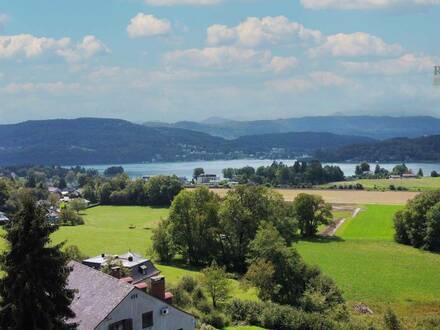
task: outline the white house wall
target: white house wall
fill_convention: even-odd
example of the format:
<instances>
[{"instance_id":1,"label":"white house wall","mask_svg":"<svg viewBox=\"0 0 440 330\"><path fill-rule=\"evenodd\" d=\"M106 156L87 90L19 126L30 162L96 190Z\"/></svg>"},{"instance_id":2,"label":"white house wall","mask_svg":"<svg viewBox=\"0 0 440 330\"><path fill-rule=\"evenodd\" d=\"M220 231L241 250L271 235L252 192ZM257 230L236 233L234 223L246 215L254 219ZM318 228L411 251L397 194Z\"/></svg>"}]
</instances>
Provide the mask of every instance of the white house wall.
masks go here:
<instances>
[{"instance_id":1,"label":"white house wall","mask_svg":"<svg viewBox=\"0 0 440 330\"><path fill-rule=\"evenodd\" d=\"M195 321L194 317L179 310L137 289L135 289L125 298L122 301L96 329L99 330L108 330L110 325L115 322L126 319L133 319L133 330L143 330L142 325L142 314L148 312L153 311L153 319L154 323L153 327L145 328L149 330L177 330L181 329L186 330L195 330ZM168 308L170 314L166 315L161 315L161 310L164 308Z\"/></svg>"}]
</instances>

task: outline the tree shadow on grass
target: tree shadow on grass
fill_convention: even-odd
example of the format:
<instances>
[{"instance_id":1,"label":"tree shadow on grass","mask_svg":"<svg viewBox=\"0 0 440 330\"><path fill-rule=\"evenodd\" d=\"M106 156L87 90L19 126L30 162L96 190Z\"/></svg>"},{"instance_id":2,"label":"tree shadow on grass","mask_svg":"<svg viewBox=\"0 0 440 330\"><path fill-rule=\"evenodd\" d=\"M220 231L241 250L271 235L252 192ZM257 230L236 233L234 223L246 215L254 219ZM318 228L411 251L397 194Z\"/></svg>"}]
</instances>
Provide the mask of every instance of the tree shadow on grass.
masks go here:
<instances>
[{"instance_id":1,"label":"tree shadow on grass","mask_svg":"<svg viewBox=\"0 0 440 330\"><path fill-rule=\"evenodd\" d=\"M315 235L317 236L309 237L299 237L294 240L294 243L304 242L319 243L329 243L342 242L346 241L342 238L338 236L333 236Z\"/></svg>"},{"instance_id":2,"label":"tree shadow on grass","mask_svg":"<svg viewBox=\"0 0 440 330\"><path fill-rule=\"evenodd\" d=\"M175 267L181 269L183 269L189 271L195 271L197 272L204 268L202 267L204 266L198 266L190 265L187 263L182 259L177 259L167 262L158 262L159 265L167 266L171 267Z\"/></svg>"}]
</instances>

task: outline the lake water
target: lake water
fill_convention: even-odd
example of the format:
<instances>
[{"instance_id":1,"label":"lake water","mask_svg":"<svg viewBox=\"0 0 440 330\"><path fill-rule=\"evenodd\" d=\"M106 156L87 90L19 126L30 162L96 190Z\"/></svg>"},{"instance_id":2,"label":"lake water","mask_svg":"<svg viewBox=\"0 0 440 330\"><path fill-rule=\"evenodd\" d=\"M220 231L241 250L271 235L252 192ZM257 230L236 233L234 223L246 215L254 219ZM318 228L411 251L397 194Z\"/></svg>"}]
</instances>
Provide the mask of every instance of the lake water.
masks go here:
<instances>
[{"instance_id":1,"label":"lake water","mask_svg":"<svg viewBox=\"0 0 440 330\"><path fill-rule=\"evenodd\" d=\"M223 168L239 168L249 166L256 168L260 166L268 166L274 161L272 160L240 159L241 160L229 160L181 162L161 163L145 163L125 164L97 165L85 166L83 167L97 169L101 174L107 168L111 166L122 166L127 174L132 178L136 178L144 176L167 175L176 175L180 177L192 177L193 169L201 166L207 174L215 174L221 176ZM406 165L416 173L421 167L426 177L429 176L432 171L435 170L440 173L440 163L407 163ZM324 165L335 165L339 166L346 176L354 175L356 164L346 163L324 163ZM397 163L392 164L379 164L390 171ZM296 160L277 160L289 165L293 165ZM375 164L371 164L373 171Z\"/></svg>"}]
</instances>

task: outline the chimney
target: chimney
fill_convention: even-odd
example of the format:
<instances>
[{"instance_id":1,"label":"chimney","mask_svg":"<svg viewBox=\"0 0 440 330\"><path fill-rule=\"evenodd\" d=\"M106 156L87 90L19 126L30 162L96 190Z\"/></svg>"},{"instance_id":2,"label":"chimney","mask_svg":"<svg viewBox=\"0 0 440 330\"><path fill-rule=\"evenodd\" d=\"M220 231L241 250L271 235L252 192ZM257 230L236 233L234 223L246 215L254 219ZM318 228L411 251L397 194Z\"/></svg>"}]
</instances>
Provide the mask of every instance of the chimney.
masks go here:
<instances>
[{"instance_id":1,"label":"chimney","mask_svg":"<svg viewBox=\"0 0 440 330\"><path fill-rule=\"evenodd\" d=\"M165 277L163 276L155 276L150 278L150 294L155 297L161 300L165 300Z\"/></svg>"},{"instance_id":2,"label":"chimney","mask_svg":"<svg viewBox=\"0 0 440 330\"><path fill-rule=\"evenodd\" d=\"M111 268L111 275L116 278L119 279L121 278L121 271L120 267L116 266Z\"/></svg>"}]
</instances>

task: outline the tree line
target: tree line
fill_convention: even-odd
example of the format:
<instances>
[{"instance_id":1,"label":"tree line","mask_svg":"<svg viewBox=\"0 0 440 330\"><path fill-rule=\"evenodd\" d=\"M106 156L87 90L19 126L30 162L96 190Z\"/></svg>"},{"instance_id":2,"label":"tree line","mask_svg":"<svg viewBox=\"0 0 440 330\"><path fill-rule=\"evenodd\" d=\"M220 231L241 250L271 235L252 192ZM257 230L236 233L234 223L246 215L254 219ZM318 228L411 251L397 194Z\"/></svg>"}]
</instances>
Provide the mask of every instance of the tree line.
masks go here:
<instances>
[{"instance_id":1,"label":"tree line","mask_svg":"<svg viewBox=\"0 0 440 330\"><path fill-rule=\"evenodd\" d=\"M400 211L396 214L394 219L395 235L396 241L400 243L431 251L440 252L440 191L434 191L432 192L426 192L419 195L407 203L404 209Z\"/></svg>"},{"instance_id":2,"label":"tree line","mask_svg":"<svg viewBox=\"0 0 440 330\"><path fill-rule=\"evenodd\" d=\"M321 162L317 161L304 162L296 161L291 167L281 162L274 162L269 166L261 166L256 169L249 166L237 169L231 168L227 168L223 170L223 177L235 180L242 184L250 183L261 184L267 184L273 186L287 185L290 186L315 185L344 180L344 174L338 166L322 166Z\"/></svg>"}]
</instances>

